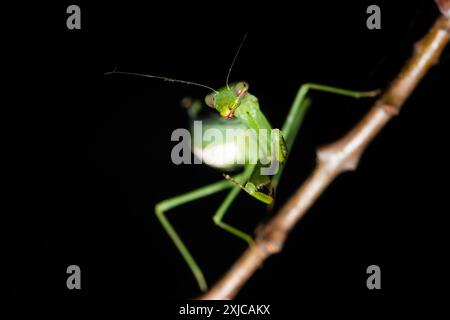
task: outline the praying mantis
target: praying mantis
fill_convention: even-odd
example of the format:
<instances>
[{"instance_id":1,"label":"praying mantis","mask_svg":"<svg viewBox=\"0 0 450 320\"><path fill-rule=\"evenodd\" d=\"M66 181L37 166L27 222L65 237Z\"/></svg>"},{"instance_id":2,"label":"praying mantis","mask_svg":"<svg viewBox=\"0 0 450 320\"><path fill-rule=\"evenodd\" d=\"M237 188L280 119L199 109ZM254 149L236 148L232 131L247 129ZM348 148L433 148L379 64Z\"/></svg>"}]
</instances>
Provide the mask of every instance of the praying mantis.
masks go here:
<instances>
[{"instance_id":1,"label":"praying mantis","mask_svg":"<svg viewBox=\"0 0 450 320\"><path fill-rule=\"evenodd\" d=\"M241 191L266 205L272 205L274 200L273 196L279 182L288 157L307 111L311 105L311 101L308 97L309 91L320 91L355 98L373 97L378 94L378 90L366 91L355 91L314 83L308 83L301 85L291 106L281 129L273 128L261 109L258 99L250 93L248 83L244 81L229 84L230 73L244 41L244 37L229 69L225 86L217 90L199 83L158 76L127 72L113 71L104 74L120 74L140 76L165 80L203 87L211 91L205 98L205 104L215 112L204 116L203 105L199 100L191 101L186 105L191 122L201 120L204 127L219 128L223 130L245 129L257 131L264 130L268 132L264 142L259 136L255 134L257 144L266 145L266 153L259 154L256 163L248 161L241 165L236 165L235 160L244 151L241 146L234 148L235 156L225 161L216 161L212 166L227 173L230 169L241 169L241 171L232 175L225 173L224 179L170 198L161 201L155 205L154 210L157 218L187 264L195 279L201 291L206 291L208 287L202 271L187 247L166 216L166 212L187 203L207 197L222 191L230 190L214 214L213 221L218 227L243 240L250 245L254 242L252 236L225 222L224 218L229 208ZM266 157L263 162L263 156L270 154L269 165L276 161L279 166L278 170L272 174L263 174L264 165L268 163ZM193 148L193 154L204 152L209 145L209 141L201 141L201 144ZM217 147L232 144L236 141L222 141Z\"/></svg>"}]
</instances>

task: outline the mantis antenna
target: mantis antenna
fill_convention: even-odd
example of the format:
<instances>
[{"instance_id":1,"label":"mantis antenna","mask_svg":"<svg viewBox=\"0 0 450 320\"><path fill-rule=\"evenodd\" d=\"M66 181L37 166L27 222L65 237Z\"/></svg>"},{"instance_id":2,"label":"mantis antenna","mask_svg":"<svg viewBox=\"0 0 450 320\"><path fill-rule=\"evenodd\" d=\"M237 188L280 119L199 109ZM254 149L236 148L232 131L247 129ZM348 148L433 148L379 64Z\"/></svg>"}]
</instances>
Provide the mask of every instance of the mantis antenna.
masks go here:
<instances>
[{"instance_id":1,"label":"mantis antenna","mask_svg":"<svg viewBox=\"0 0 450 320\"><path fill-rule=\"evenodd\" d=\"M229 90L229 77L231 73L231 71L233 67L238 56L242 46L245 41L248 34L248 32L246 32L242 39L237 51L234 57L231 65L228 71L227 77L226 80L226 85Z\"/></svg>"},{"instance_id":2,"label":"mantis antenna","mask_svg":"<svg viewBox=\"0 0 450 320\"><path fill-rule=\"evenodd\" d=\"M195 82L176 79L160 76L145 74L129 72L115 71L118 69L116 68L112 71L104 73L104 75L116 74L120 74L136 76L149 78L160 79L166 81L181 83L189 85L192 85L209 89L210 90L217 93L217 91L211 87L198 83Z\"/></svg>"}]
</instances>

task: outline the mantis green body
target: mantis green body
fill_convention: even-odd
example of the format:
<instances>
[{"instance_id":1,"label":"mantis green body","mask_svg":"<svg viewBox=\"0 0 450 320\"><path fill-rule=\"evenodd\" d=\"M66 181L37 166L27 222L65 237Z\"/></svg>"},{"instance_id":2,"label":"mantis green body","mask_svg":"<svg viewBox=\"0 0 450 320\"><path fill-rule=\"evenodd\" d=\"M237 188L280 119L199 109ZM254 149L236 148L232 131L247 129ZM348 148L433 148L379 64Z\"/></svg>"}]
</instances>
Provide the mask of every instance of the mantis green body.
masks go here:
<instances>
[{"instance_id":1,"label":"mantis green body","mask_svg":"<svg viewBox=\"0 0 450 320\"><path fill-rule=\"evenodd\" d=\"M301 86L281 130L273 128L261 110L258 99L248 91L249 87L246 82L240 82L224 87L207 95L205 99L206 104L217 111L215 117L209 117L206 124L211 126L218 125L227 127L227 120L230 128L246 128L254 130L266 130L270 132L267 140L271 141L271 150L267 153L276 153L276 159L281 165L278 171L273 175L261 175L262 162L252 163L245 163L241 172L232 176L226 173L224 179L183 194L159 202L155 207L155 214L187 263L202 291L208 289L203 273L187 248L167 218L165 212L183 204L229 189L228 193L213 216L214 223L219 227L244 240L250 245L253 241L250 235L223 221L226 212L241 190L268 206L273 203L273 191L277 186L288 156L288 152L292 147L303 120L306 112L310 105L310 100L306 97L309 90L323 91L356 98L365 97L372 97L376 95L377 91L359 92L311 83ZM223 163L223 170L229 170L229 163ZM197 117L197 112L191 112L191 117ZM268 143L268 141L258 141L258 143ZM220 164L215 166L221 168Z\"/></svg>"},{"instance_id":2,"label":"mantis green body","mask_svg":"<svg viewBox=\"0 0 450 320\"><path fill-rule=\"evenodd\" d=\"M310 90L326 92L356 98L377 96L378 91L359 92L313 83L308 83L301 86L290 109L281 129L273 129L270 123L261 110L258 99L249 92L249 85L245 82L240 82L230 85L228 83L229 76L237 56L247 35L243 39L229 69L226 81L226 86L218 90L214 89L202 84L159 76L136 73L113 71L104 74L121 74L160 79L168 81L194 85L213 91L205 97L205 104L216 111L206 117L201 116L202 104L199 100L186 105L191 121L201 120L204 128L213 128L220 131L246 129L255 132L264 131L266 135L253 135L249 138L259 146L263 146L263 152L257 154L256 161L251 161L247 154L246 146L235 145L235 141L225 141L213 144L207 142L203 135L201 142L194 142L193 154L201 154L200 158L207 159L206 154L213 149L231 146L232 153L230 158L228 151L220 153L220 157L214 161L203 161L209 165L223 171L241 168L241 172L233 175L224 174L224 179L177 196L161 201L155 205L155 212L158 219L188 265L198 284L200 290L205 291L207 286L203 273L186 246L165 215L166 212L179 206L211 195L225 190L229 190L223 201L213 215L213 221L217 226L247 242L250 246L254 240L250 235L223 221L225 214L242 189L245 192L257 200L267 205L273 205L273 195L281 177L288 156L311 102L307 95ZM277 165L275 171L264 171L266 164ZM244 160L242 164L237 159Z\"/></svg>"}]
</instances>

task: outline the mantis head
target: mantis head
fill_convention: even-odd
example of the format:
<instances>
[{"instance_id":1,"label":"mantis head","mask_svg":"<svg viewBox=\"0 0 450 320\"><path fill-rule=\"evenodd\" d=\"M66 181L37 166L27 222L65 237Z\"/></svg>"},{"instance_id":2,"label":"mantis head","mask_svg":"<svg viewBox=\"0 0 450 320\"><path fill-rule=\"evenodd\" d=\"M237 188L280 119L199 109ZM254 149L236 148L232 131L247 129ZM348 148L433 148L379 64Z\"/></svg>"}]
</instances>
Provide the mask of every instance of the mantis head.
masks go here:
<instances>
[{"instance_id":1,"label":"mantis head","mask_svg":"<svg viewBox=\"0 0 450 320\"><path fill-rule=\"evenodd\" d=\"M217 91L211 93L205 97L205 102L208 106L217 110L222 117L227 118L233 118L235 110L239 106L241 99L245 96L248 91L249 87L248 83L242 81L222 88Z\"/></svg>"}]
</instances>

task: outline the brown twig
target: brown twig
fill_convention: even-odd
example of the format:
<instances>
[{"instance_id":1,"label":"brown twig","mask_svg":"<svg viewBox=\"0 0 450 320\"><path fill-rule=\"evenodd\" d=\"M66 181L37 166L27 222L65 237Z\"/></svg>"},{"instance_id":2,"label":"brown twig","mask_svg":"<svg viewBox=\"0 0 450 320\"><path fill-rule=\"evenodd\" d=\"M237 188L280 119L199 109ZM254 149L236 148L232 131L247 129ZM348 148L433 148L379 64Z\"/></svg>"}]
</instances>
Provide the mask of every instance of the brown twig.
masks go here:
<instances>
[{"instance_id":1,"label":"brown twig","mask_svg":"<svg viewBox=\"0 0 450 320\"><path fill-rule=\"evenodd\" d=\"M439 9L441 12L447 19L450 18L450 1L446 0L435 0Z\"/></svg>"},{"instance_id":2,"label":"brown twig","mask_svg":"<svg viewBox=\"0 0 450 320\"><path fill-rule=\"evenodd\" d=\"M253 245L247 249L231 268L209 291L202 295L198 299L232 299L251 276L271 254L280 252L288 234L291 230L318 198L327 186L342 172L356 169L360 158L367 146L392 117L398 114L403 104L430 68L437 63L440 56L450 37L450 20L442 14L437 20L423 39L416 43L413 55L384 93L375 103L371 109L355 127L342 138L317 150L317 165L311 175L288 201L269 222L260 229ZM444 13L444 7L448 11L450 0L437 0L440 10Z\"/></svg>"}]
</instances>

